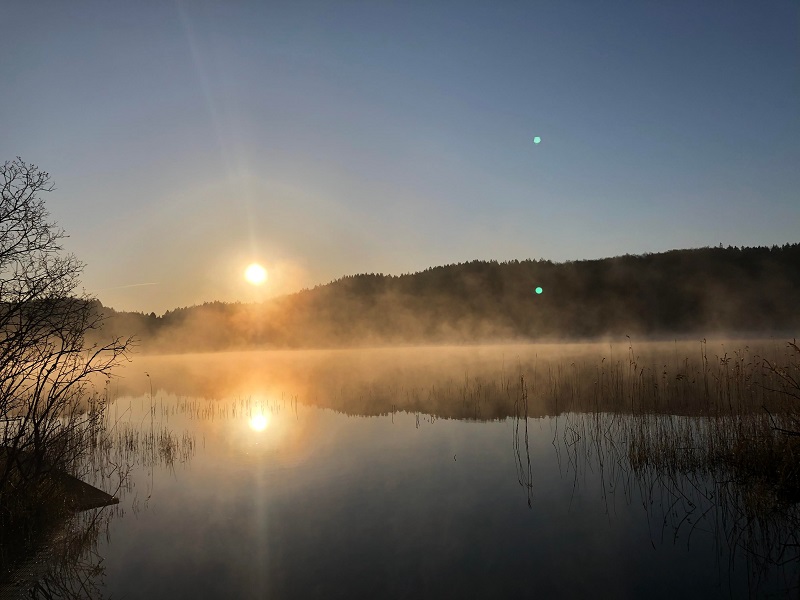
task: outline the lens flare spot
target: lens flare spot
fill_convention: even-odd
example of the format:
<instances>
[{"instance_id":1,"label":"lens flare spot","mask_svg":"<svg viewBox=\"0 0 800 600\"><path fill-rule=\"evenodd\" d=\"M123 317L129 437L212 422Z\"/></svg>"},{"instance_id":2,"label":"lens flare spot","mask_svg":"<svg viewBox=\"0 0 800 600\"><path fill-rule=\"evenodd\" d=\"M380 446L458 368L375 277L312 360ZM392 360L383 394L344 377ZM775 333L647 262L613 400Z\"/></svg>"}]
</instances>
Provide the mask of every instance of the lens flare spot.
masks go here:
<instances>
[{"instance_id":1,"label":"lens flare spot","mask_svg":"<svg viewBox=\"0 0 800 600\"><path fill-rule=\"evenodd\" d=\"M535 136L533 139L534 143L537 144L541 143L541 137L539 136Z\"/></svg>"},{"instance_id":2,"label":"lens flare spot","mask_svg":"<svg viewBox=\"0 0 800 600\"><path fill-rule=\"evenodd\" d=\"M255 431L264 431L269 424L269 418L265 415L261 414L257 414L252 417L249 422L250 427Z\"/></svg>"},{"instance_id":3,"label":"lens flare spot","mask_svg":"<svg viewBox=\"0 0 800 600\"><path fill-rule=\"evenodd\" d=\"M244 276L246 281L254 285L261 285L267 280L267 272L264 267L257 263L252 263L245 269Z\"/></svg>"},{"instance_id":4,"label":"lens flare spot","mask_svg":"<svg viewBox=\"0 0 800 600\"><path fill-rule=\"evenodd\" d=\"M535 293L538 295L542 294L543 292L543 288L539 286L538 285L535 289Z\"/></svg>"}]
</instances>

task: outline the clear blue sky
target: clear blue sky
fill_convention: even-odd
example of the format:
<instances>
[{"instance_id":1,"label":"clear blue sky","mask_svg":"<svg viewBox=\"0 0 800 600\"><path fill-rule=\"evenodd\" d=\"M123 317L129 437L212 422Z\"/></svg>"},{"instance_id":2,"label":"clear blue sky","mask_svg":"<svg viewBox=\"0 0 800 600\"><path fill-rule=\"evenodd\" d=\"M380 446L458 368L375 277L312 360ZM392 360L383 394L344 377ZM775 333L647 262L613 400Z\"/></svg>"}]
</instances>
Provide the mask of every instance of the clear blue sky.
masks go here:
<instances>
[{"instance_id":1,"label":"clear blue sky","mask_svg":"<svg viewBox=\"0 0 800 600\"><path fill-rule=\"evenodd\" d=\"M208 300L250 300L295 290L357 272L401 273L472 259L544 258L558 261L712 245L768 245L800 239L800 3L795 1L557 2L5 2L0 40L0 161L20 156L50 172L58 190L45 197L53 216L71 235L67 246L88 264L83 279L86 289L114 308L159 312ZM241 270L256 259L270 271L269 283L257 290L242 283Z\"/></svg>"}]
</instances>

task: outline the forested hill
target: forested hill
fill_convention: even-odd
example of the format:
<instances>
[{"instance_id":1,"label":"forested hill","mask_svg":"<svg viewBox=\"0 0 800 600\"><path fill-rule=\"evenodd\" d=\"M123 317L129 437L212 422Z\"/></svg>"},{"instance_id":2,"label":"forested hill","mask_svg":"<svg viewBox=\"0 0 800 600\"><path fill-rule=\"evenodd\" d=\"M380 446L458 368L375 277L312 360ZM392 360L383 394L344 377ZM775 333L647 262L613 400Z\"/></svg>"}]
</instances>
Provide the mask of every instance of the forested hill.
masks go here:
<instances>
[{"instance_id":1,"label":"forested hill","mask_svg":"<svg viewBox=\"0 0 800 600\"><path fill-rule=\"evenodd\" d=\"M800 243L768 248L708 248L560 263L541 260L472 262L431 268L419 273L397 276L378 274L355 275L258 305L216 302L167 312L162 316L108 311L107 330L138 335L146 349L197 351L259 346L290 347L321 347L365 344L466 342L515 339L534 340L634 335L668 337L674 335L763 332L792 335L800 331Z\"/></svg>"}]
</instances>

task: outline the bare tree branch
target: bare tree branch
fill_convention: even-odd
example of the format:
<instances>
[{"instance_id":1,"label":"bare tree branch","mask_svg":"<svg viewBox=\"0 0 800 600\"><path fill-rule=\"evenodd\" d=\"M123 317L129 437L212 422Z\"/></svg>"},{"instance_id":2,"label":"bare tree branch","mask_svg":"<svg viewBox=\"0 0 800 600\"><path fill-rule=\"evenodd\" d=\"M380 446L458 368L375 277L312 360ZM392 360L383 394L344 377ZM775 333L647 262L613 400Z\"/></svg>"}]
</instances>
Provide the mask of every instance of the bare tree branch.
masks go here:
<instances>
[{"instance_id":1,"label":"bare tree branch","mask_svg":"<svg viewBox=\"0 0 800 600\"><path fill-rule=\"evenodd\" d=\"M87 334L101 329L103 324L102 306L95 298L79 292L80 278L84 265L74 256L63 251L62 242L67 234L50 219L42 195L54 189L48 173L18 158L0 165L0 427L0 526L9 513L9 500L19 497L26 487L35 488L50 469L73 466L86 449L85 439L93 434L91 428L101 422L105 406L92 389L97 376L107 380L116 365L126 358L131 339L114 338L100 344L87 342Z\"/></svg>"}]
</instances>

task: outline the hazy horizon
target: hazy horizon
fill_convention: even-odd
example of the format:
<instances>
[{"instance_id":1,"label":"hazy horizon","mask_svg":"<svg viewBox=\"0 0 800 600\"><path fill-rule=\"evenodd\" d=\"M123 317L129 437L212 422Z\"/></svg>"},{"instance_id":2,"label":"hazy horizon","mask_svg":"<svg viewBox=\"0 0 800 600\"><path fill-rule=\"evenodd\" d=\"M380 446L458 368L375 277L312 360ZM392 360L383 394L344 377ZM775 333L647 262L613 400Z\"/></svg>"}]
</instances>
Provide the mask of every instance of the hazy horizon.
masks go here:
<instances>
[{"instance_id":1,"label":"hazy horizon","mask_svg":"<svg viewBox=\"0 0 800 600\"><path fill-rule=\"evenodd\" d=\"M428 3L331 5L314 1L287 4L192 2L169 3L7 2L3 14L9 26L0 41L1 161L18 156L50 173L57 190L43 196L53 218L71 236L66 247L87 264L82 280L86 290L116 309L154 312L211 301L257 301L359 273L413 273L429 267L475 260L545 259L557 262L708 246L768 246L794 240L800 228L800 77L799 5L786 0L755 4L555 3L544 6ZM243 271L252 261L265 265L269 279L259 287L244 282Z\"/></svg>"},{"instance_id":2,"label":"hazy horizon","mask_svg":"<svg viewBox=\"0 0 800 600\"><path fill-rule=\"evenodd\" d=\"M103 302L102 291L95 296L106 307L119 312L134 312L146 314L155 313L159 316L176 309L191 308L214 302L252 304L283 298L330 285L349 277L355 277L363 275L376 275L394 278L416 275L425 271L438 268L443 268L469 263L475 261L465 261L461 263L452 263L441 265L431 265L418 271L399 273L346 273L328 281L315 283L293 290L287 290L282 293L246 300L236 299L227 301L216 298L209 298L190 305L173 306L161 311L142 309L123 309ZM600 261L628 256L639 256L649 254L662 254L675 251L697 250L716 247L711 245L694 248L674 248L659 252L637 254L631 253L604 257L571 259L562 261L556 261L543 257L510 258L504 261L497 261L493 259L482 260L481 262L497 262L501 264L517 261L545 261L556 265L587 261ZM774 244L779 247L788 244L794 244L799 242L788 241L784 244ZM153 285L146 283L127 287L135 287Z\"/></svg>"}]
</instances>

